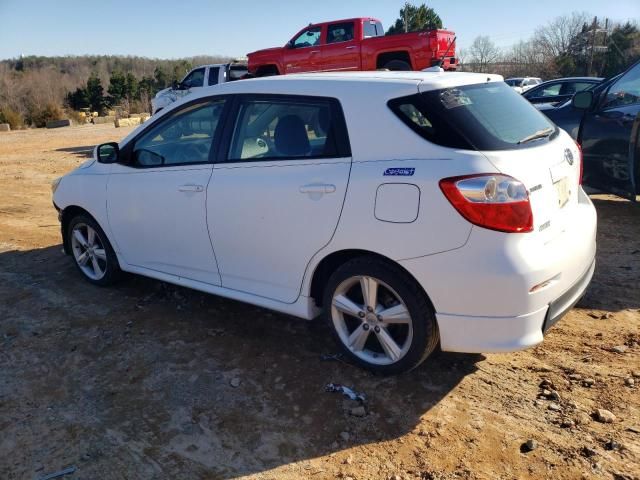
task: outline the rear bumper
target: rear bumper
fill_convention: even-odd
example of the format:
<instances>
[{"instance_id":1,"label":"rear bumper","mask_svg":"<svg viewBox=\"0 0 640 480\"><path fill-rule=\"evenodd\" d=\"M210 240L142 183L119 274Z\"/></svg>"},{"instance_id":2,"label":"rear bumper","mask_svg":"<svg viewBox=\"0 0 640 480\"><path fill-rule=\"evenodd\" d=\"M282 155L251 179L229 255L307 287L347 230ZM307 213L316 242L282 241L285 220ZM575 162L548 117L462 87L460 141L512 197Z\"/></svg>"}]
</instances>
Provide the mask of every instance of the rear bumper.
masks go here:
<instances>
[{"instance_id":1,"label":"rear bumper","mask_svg":"<svg viewBox=\"0 0 640 480\"><path fill-rule=\"evenodd\" d=\"M441 337L441 348L445 351L473 353L488 353L509 352L525 349L536 345L542 342L544 333L564 316L583 296L592 278L595 267L594 259L587 270L569 289L548 305L537 311L525 315L510 317L484 317L437 314L437 318Z\"/></svg>"},{"instance_id":2,"label":"rear bumper","mask_svg":"<svg viewBox=\"0 0 640 480\"><path fill-rule=\"evenodd\" d=\"M550 303L542 328L543 334L556 323L570 310L577 304L584 295L586 290L592 279L595 268L595 258L588 269L578 281L568 290L554 301Z\"/></svg>"},{"instance_id":3,"label":"rear bumper","mask_svg":"<svg viewBox=\"0 0 640 480\"><path fill-rule=\"evenodd\" d=\"M474 227L466 245L458 249L430 256L399 261L421 284L435 307L443 350L465 352L503 352L523 349L541 342L545 331L560 319L583 295L592 277L596 250L596 212L588 197L580 190L580 200L562 226L562 232L552 239L537 235L504 234Z\"/></svg>"}]
</instances>

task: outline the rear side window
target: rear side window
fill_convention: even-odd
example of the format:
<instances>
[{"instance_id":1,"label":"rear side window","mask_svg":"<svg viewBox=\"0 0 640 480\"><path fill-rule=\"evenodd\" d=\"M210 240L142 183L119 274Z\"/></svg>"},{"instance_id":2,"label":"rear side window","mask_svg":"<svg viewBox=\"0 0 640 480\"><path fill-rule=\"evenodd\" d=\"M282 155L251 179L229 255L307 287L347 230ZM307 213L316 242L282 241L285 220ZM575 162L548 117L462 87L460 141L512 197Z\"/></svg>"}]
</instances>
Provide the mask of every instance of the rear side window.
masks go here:
<instances>
[{"instance_id":1,"label":"rear side window","mask_svg":"<svg viewBox=\"0 0 640 480\"><path fill-rule=\"evenodd\" d=\"M354 22L349 22L347 23L342 23L329 25L327 32L327 43L336 43L350 41L354 39Z\"/></svg>"},{"instance_id":2,"label":"rear side window","mask_svg":"<svg viewBox=\"0 0 640 480\"><path fill-rule=\"evenodd\" d=\"M372 21L365 21L363 22L364 34L364 38L367 38L374 37L378 36L376 29L376 22Z\"/></svg>"},{"instance_id":3,"label":"rear side window","mask_svg":"<svg viewBox=\"0 0 640 480\"><path fill-rule=\"evenodd\" d=\"M241 102L237 120L233 135L229 157L229 161L253 161L287 159L306 159L351 156L342 112L337 101L332 99L281 97L248 99Z\"/></svg>"},{"instance_id":4,"label":"rear side window","mask_svg":"<svg viewBox=\"0 0 640 480\"><path fill-rule=\"evenodd\" d=\"M219 67L210 67L209 69L208 80L208 84L209 86L218 84L219 76Z\"/></svg>"},{"instance_id":5,"label":"rear side window","mask_svg":"<svg viewBox=\"0 0 640 480\"><path fill-rule=\"evenodd\" d=\"M533 146L556 136L558 130L548 119L519 94L502 82L493 82L435 90L390 101L389 106L408 126L428 140L441 145L454 148L484 150L505 150ZM533 142L532 136L541 137Z\"/></svg>"}]
</instances>

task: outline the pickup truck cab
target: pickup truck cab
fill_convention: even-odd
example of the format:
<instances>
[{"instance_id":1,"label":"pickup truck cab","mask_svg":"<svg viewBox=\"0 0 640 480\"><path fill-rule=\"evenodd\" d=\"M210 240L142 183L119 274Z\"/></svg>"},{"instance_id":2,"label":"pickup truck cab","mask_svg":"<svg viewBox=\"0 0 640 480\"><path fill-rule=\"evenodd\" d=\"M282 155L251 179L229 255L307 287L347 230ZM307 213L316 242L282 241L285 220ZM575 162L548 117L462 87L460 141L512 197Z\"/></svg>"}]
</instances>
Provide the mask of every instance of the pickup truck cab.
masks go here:
<instances>
[{"instance_id":1,"label":"pickup truck cab","mask_svg":"<svg viewBox=\"0 0 640 480\"><path fill-rule=\"evenodd\" d=\"M248 65L249 73L256 76L265 76L305 72L391 69L392 70L420 70L437 65L442 60L441 67L446 70L456 70L458 62L455 53L455 33L447 30L432 30L390 35L385 35L382 23L375 18L353 18L309 25L301 30L283 47L261 50L248 54Z\"/></svg>"},{"instance_id":2,"label":"pickup truck cab","mask_svg":"<svg viewBox=\"0 0 640 480\"><path fill-rule=\"evenodd\" d=\"M152 116L156 113L177 100L198 91L206 86L210 86L243 78L247 73L247 65L243 63L231 62L233 63L203 65L192 69L181 81L176 83L170 87L159 91L151 101L152 107Z\"/></svg>"}]
</instances>

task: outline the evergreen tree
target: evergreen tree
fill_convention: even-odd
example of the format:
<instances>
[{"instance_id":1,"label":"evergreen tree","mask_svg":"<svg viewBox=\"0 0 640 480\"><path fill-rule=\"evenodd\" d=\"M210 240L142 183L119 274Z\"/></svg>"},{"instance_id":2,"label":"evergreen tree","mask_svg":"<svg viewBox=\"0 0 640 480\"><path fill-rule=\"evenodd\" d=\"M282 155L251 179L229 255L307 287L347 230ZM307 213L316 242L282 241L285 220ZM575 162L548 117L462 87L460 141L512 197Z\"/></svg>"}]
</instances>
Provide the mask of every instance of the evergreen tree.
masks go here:
<instances>
[{"instance_id":1,"label":"evergreen tree","mask_svg":"<svg viewBox=\"0 0 640 480\"><path fill-rule=\"evenodd\" d=\"M86 88L78 88L73 92L69 92L66 97L65 102L71 109L75 110L79 110L90 106Z\"/></svg>"},{"instance_id":2,"label":"evergreen tree","mask_svg":"<svg viewBox=\"0 0 640 480\"><path fill-rule=\"evenodd\" d=\"M396 20L395 24L388 29L387 34L399 34L401 33L419 31L442 28L442 21L438 14L431 8L423 4L417 7L407 2L404 7L400 10L399 18Z\"/></svg>"},{"instance_id":3,"label":"evergreen tree","mask_svg":"<svg viewBox=\"0 0 640 480\"><path fill-rule=\"evenodd\" d=\"M126 78L123 72L119 70L115 70L111 75L109 82L108 93L112 96L114 104L119 104L126 95Z\"/></svg>"},{"instance_id":4,"label":"evergreen tree","mask_svg":"<svg viewBox=\"0 0 640 480\"><path fill-rule=\"evenodd\" d=\"M92 73L87 82L86 93L87 91L87 99L90 107L92 111L97 111L99 112L103 110L104 106L103 88L100 80L95 73Z\"/></svg>"}]
</instances>

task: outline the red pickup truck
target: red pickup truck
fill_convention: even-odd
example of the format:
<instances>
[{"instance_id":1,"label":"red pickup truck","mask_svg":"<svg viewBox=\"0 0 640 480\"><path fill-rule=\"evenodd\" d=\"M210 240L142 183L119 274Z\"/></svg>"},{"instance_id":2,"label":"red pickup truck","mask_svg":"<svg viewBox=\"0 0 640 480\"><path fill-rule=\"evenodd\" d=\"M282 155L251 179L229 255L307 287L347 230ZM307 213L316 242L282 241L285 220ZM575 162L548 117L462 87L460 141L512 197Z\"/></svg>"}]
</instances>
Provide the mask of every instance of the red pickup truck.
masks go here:
<instances>
[{"instance_id":1,"label":"red pickup truck","mask_svg":"<svg viewBox=\"0 0 640 480\"><path fill-rule=\"evenodd\" d=\"M419 70L436 65L442 59L441 67L447 70L455 70L458 63L455 53L455 32L440 29L385 36L381 22L373 18L355 18L309 25L301 30L283 47L260 50L248 54L248 68L250 75L263 76L315 71L372 70L382 69L397 70Z\"/></svg>"}]
</instances>

